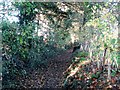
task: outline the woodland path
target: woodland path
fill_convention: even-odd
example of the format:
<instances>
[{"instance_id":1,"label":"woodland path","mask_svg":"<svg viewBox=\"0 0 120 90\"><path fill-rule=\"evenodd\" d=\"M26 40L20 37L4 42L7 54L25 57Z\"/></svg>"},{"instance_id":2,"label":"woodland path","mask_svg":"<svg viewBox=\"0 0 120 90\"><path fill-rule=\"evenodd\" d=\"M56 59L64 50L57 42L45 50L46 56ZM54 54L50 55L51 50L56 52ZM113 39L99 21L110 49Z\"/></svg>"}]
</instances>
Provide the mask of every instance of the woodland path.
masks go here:
<instances>
[{"instance_id":1,"label":"woodland path","mask_svg":"<svg viewBox=\"0 0 120 90\"><path fill-rule=\"evenodd\" d=\"M69 51L65 52L60 54L62 55L59 55L55 58L52 60L51 61L49 66L45 74L45 79L46 77L44 85L43 86L44 88L48 87L46 88L61 88L64 80L64 77L63 72L68 68L71 63L71 54L73 54Z\"/></svg>"},{"instance_id":2,"label":"woodland path","mask_svg":"<svg viewBox=\"0 0 120 90\"><path fill-rule=\"evenodd\" d=\"M62 53L59 54L61 55L58 55L54 58L51 59L49 63L47 68L45 70L44 67L42 71L37 71L35 70L31 71L31 74L25 78L24 79L22 78L21 82L21 86L25 88L61 88L63 84L65 78L64 77L63 72L68 68L71 63L71 57L72 55L71 50L67 50L69 51L66 51Z\"/></svg>"}]
</instances>

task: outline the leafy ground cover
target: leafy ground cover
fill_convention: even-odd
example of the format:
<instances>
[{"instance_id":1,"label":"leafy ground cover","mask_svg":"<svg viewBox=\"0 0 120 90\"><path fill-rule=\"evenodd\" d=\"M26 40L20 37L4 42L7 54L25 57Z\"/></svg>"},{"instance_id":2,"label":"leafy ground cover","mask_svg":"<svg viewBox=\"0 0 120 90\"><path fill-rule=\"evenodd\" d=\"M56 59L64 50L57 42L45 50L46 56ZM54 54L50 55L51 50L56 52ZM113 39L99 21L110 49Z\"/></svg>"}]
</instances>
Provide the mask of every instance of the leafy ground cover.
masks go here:
<instances>
[{"instance_id":1,"label":"leafy ground cover","mask_svg":"<svg viewBox=\"0 0 120 90\"><path fill-rule=\"evenodd\" d=\"M66 70L64 74L66 75L65 77L66 79L64 83L64 87L67 88L74 88L89 89L87 88L92 89L92 88L99 89L105 89L105 90L109 88L112 89L120 89L120 67L117 72L116 69L113 67L111 67L111 77L109 78L111 78L109 81L108 76L108 66L106 65L103 70L102 66L98 66L100 67L98 68L97 62L96 60L92 62L89 60L87 60L87 56L86 58L85 56L83 61L83 57L79 57L77 56L73 61L73 62L70 67Z\"/></svg>"}]
</instances>

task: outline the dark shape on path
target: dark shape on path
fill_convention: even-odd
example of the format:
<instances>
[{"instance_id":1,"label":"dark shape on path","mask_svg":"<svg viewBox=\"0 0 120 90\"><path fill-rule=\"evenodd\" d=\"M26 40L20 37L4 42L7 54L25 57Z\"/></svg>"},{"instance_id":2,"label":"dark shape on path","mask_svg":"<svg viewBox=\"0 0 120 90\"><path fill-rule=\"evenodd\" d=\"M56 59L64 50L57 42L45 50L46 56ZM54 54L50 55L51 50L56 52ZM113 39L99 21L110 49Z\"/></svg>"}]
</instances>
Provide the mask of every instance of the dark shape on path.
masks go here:
<instances>
[{"instance_id":1,"label":"dark shape on path","mask_svg":"<svg viewBox=\"0 0 120 90\"><path fill-rule=\"evenodd\" d=\"M73 53L78 50L80 50L80 45L78 46L74 46L73 49L72 53Z\"/></svg>"}]
</instances>

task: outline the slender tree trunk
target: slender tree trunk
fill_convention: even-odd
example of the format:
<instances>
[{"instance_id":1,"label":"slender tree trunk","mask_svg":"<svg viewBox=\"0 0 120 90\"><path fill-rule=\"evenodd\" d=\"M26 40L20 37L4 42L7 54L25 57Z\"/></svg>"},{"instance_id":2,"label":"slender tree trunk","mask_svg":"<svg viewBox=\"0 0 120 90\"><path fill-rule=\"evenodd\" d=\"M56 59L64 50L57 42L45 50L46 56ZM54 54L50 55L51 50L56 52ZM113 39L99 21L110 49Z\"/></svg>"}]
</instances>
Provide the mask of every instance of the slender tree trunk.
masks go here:
<instances>
[{"instance_id":1,"label":"slender tree trunk","mask_svg":"<svg viewBox=\"0 0 120 90\"><path fill-rule=\"evenodd\" d=\"M108 80L111 80L111 65L109 61L108 64Z\"/></svg>"},{"instance_id":2,"label":"slender tree trunk","mask_svg":"<svg viewBox=\"0 0 120 90\"><path fill-rule=\"evenodd\" d=\"M106 58L107 48L105 48L103 58L103 67L105 64L106 60L105 56Z\"/></svg>"}]
</instances>

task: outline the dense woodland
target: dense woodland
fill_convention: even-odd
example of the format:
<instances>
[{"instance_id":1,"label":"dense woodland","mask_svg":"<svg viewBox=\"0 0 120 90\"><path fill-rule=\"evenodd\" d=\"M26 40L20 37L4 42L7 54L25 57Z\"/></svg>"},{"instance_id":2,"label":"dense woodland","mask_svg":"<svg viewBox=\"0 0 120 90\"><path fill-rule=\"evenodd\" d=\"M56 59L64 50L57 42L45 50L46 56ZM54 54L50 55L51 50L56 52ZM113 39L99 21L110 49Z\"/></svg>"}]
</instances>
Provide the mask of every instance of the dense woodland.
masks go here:
<instances>
[{"instance_id":1,"label":"dense woodland","mask_svg":"<svg viewBox=\"0 0 120 90\"><path fill-rule=\"evenodd\" d=\"M118 90L116 89L120 89L120 41L120 35L118 31L120 22L120 3L116 2L11 2L8 0L0 2L0 32L1 34L0 39L2 40L0 44L2 55L2 66L0 69L1 73L2 89L9 88L55 88L74 89L79 88L84 90L93 88L98 89L103 89L107 90L108 88Z\"/></svg>"}]
</instances>

